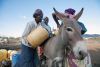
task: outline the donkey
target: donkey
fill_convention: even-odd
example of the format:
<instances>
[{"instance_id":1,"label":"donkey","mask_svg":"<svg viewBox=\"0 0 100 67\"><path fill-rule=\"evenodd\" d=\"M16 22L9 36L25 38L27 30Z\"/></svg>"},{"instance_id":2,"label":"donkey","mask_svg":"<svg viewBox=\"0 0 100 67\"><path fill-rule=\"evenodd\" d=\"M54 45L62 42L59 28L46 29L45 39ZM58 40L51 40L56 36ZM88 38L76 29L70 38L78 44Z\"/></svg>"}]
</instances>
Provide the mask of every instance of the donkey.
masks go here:
<instances>
[{"instance_id":1,"label":"donkey","mask_svg":"<svg viewBox=\"0 0 100 67\"><path fill-rule=\"evenodd\" d=\"M54 8L55 13L58 18L63 21L63 23L60 28L58 32L58 34L51 38L47 41L44 47L44 54L47 58L46 64L47 66L45 67L67 67L67 61L66 63L67 58L65 49L68 48L69 48L69 51L73 51L74 54L77 59L84 59L87 55L87 50L86 50L79 46L79 45L84 44L83 38L81 36L81 29L80 29L78 24L77 21L79 19L83 12L83 7L81 10L75 17L71 18L69 18L62 13L59 12Z\"/></svg>"}]
</instances>

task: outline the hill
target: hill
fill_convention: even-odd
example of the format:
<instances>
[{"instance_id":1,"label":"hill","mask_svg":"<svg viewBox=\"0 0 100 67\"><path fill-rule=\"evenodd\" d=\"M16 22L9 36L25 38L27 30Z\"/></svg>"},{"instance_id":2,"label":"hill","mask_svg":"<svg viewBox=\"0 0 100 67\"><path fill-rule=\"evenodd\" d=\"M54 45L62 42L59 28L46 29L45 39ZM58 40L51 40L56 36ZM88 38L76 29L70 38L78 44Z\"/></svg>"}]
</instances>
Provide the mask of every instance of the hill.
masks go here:
<instances>
[{"instance_id":1,"label":"hill","mask_svg":"<svg viewBox=\"0 0 100 67\"><path fill-rule=\"evenodd\" d=\"M85 35L81 35L86 38L91 38L100 37L100 34L83 34Z\"/></svg>"}]
</instances>

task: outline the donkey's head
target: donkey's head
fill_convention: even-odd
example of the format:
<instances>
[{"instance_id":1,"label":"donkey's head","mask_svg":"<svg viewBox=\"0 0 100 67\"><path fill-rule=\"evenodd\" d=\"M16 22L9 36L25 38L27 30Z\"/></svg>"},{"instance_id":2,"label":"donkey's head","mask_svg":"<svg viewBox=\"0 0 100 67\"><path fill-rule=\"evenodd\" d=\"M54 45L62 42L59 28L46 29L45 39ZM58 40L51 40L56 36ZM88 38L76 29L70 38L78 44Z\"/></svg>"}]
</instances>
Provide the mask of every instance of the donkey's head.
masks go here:
<instances>
[{"instance_id":1,"label":"donkey's head","mask_svg":"<svg viewBox=\"0 0 100 67\"><path fill-rule=\"evenodd\" d=\"M59 33L62 33L62 40L63 38L65 42L68 46L69 44L69 47L73 50L74 54L77 59L84 59L87 55L87 49L84 47L82 47L86 45L85 44L82 37L81 36L81 29L78 23L77 24L78 21L77 20L79 19L83 12L83 7L80 12L72 18L67 17L67 16L62 13L59 12L54 8L55 13L57 17L61 20L62 20L63 23L59 31Z\"/></svg>"}]
</instances>

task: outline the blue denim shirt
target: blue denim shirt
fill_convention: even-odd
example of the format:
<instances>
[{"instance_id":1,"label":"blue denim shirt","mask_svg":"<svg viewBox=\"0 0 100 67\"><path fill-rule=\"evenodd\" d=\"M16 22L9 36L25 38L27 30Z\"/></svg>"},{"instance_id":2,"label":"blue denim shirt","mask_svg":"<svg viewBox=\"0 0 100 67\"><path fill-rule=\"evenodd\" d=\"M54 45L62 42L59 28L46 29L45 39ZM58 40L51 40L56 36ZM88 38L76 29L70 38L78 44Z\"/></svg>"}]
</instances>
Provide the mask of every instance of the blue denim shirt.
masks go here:
<instances>
[{"instance_id":1,"label":"blue denim shirt","mask_svg":"<svg viewBox=\"0 0 100 67\"><path fill-rule=\"evenodd\" d=\"M83 23L78 21L78 23L81 27L81 33L82 35L86 33L87 31L87 30L84 24Z\"/></svg>"}]
</instances>

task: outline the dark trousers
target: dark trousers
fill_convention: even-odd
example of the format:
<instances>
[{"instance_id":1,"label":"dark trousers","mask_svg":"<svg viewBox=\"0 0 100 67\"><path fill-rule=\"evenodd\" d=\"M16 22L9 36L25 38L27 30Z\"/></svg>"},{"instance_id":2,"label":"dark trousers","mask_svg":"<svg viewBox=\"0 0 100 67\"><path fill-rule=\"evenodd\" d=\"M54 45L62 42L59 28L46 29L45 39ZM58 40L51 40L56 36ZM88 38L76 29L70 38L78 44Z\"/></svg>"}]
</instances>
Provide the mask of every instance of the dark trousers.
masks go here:
<instances>
[{"instance_id":1,"label":"dark trousers","mask_svg":"<svg viewBox=\"0 0 100 67\"><path fill-rule=\"evenodd\" d=\"M17 63L16 63L14 67L37 67L39 65L39 61L38 56L37 49L34 49L26 46L22 44L21 45L21 53L20 58Z\"/></svg>"}]
</instances>

